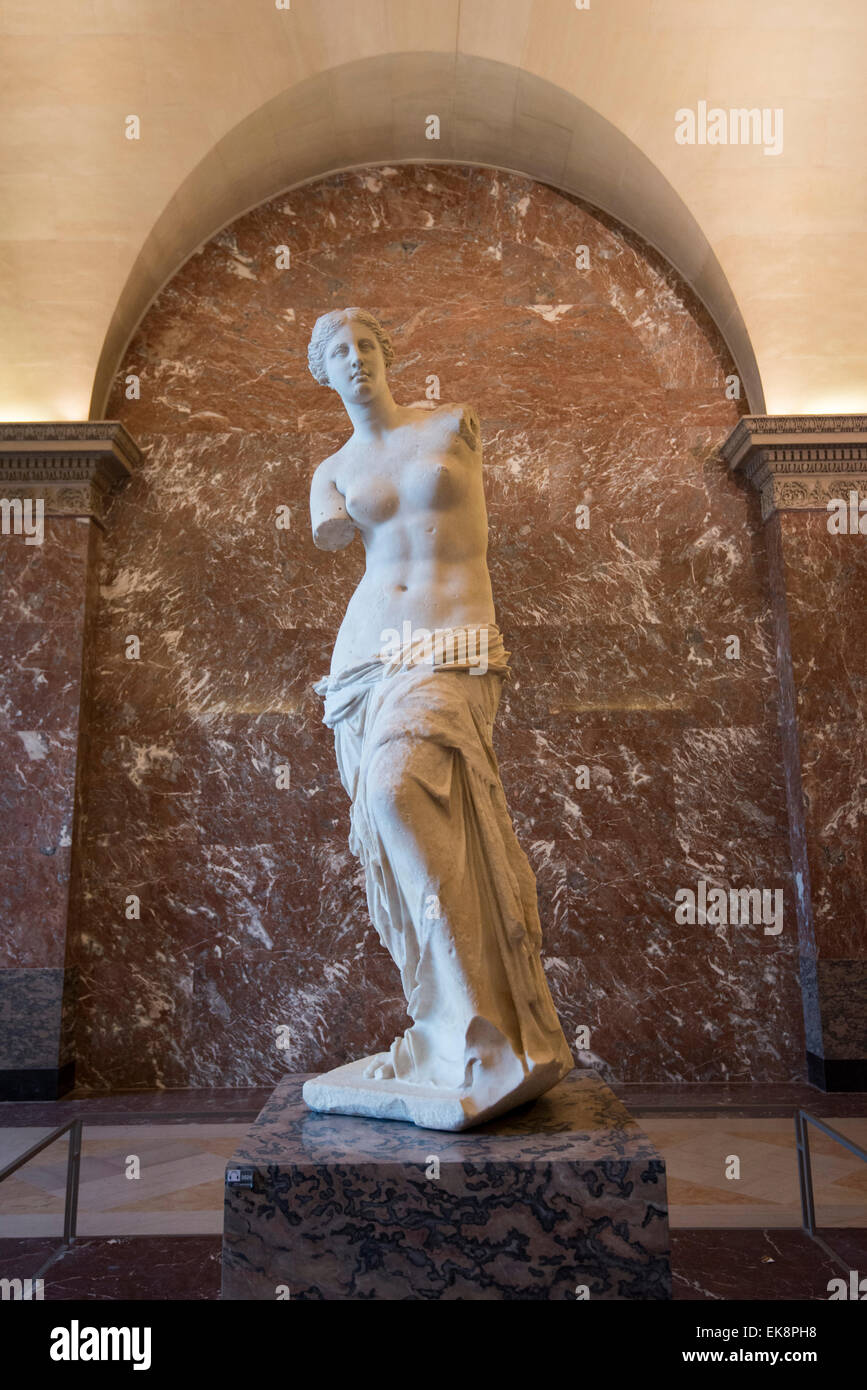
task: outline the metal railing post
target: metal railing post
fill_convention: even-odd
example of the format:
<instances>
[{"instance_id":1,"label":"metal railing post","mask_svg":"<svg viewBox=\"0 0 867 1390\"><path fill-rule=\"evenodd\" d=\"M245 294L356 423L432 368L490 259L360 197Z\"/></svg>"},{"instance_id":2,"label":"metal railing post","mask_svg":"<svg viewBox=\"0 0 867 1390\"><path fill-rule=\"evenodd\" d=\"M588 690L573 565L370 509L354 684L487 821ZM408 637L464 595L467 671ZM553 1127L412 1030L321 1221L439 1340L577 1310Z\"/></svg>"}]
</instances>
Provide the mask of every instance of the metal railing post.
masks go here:
<instances>
[{"instance_id":1,"label":"metal railing post","mask_svg":"<svg viewBox=\"0 0 867 1390\"><path fill-rule=\"evenodd\" d=\"M69 1132L66 1193L64 1211L64 1232L63 1237L64 1245L69 1245L75 1240L76 1232L82 1136L83 1120L79 1117L74 1120Z\"/></svg>"},{"instance_id":2,"label":"metal railing post","mask_svg":"<svg viewBox=\"0 0 867 1390\"><path fill-rule=\"evenodd\" d=\"M802 1219L802 1227L812 1236L815 1232L815 1217L814 1200L808 1131L803 1112L799 1110L796 1114L795 1121Z\"/></svg>"}]
</instances>

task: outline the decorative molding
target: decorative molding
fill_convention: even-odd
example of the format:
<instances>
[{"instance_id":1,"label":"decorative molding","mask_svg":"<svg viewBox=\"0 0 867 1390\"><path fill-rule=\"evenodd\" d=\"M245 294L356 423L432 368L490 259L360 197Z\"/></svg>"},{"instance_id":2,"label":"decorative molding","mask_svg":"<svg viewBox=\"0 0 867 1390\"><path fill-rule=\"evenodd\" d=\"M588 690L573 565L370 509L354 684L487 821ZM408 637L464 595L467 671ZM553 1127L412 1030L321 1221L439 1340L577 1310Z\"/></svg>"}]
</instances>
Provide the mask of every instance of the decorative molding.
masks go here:
<instances>
[{"instance_id":1,"label":"decorative molding","mask_svg":"<svg viewBox=\"0 0 867 1390\"><path fill-rule=\"evenodd\" d=\"M780 510L825 510L831 498L847 498L851 490L867 495L867 415L755 416L743 416L720 449L732 472L740 473L760 494L763 522Z\"/></svg>"},{"instance_id":2,"label":"decorative molding","mask_svg":"<svg viewBox=\"0 0 867 1390\"><path fill-rule=\"evenodd\" d=\"M120 421L95 421L89 422L0 423L0 495L8 499L43 500L46 514L90 517L103 525L108 500L125 486L142 460L142 452Z\"/></svg>"}]
</instances>

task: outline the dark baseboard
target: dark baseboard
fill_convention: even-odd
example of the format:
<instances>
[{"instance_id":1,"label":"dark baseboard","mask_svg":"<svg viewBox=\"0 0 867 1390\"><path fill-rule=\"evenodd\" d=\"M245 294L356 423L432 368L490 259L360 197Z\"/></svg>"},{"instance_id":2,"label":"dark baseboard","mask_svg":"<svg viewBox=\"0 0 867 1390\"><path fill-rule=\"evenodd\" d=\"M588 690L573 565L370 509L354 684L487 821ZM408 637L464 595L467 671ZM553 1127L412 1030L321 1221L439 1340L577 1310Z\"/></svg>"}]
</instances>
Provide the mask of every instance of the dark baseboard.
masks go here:
<instances>
[{"instance_id":1,"label":"dark baseboard","mask_svg":"<svg viewBox=\"0 0 867 1390\"><path fill-rule=\"evenodd\" d=\"M867 1091L867 1059L825 1059L807 1051L808 1078L810 1083L827 1092L854 1092Z\"/></svg>"},{"instance_id":2,"label":"dark baseboard","mask_svg":"<svg viewBox=\"0 0 867 1390\"><path fill-rule=\"evenodd\" d=\"M0 1102L21 1101L42 1101L59 1099L73 1088L75 1083L75 1062L71 1061L59 1068L37 1069L0 1069Z\"/></svg>"}]
</instances>

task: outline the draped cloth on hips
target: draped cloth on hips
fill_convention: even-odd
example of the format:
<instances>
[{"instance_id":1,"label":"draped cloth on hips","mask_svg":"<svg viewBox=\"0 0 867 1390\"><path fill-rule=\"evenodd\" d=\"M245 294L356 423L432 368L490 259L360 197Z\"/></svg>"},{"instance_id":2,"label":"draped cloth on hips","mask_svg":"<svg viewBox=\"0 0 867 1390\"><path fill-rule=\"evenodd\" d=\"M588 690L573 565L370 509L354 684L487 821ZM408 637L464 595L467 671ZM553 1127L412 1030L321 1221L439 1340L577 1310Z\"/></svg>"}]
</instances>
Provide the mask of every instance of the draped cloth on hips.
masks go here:
<instances>
[{"instance_id":1,"label":"draped cloth on hips","mask_svg":"<svg viewBox=\"0 0 867 1390\"><path fill-rule=\"evenodd\" d=\"M508 656L497 626L446 630L443 643L406 642L392 660L378 657L320 680L313 688L324 697L324 723L333 730L340 777L351 802L350 848L364 866L369 912L379 936L399 968L412 1026L392 1044L388 1057L397 1079L416 1084L466 1089L483 1105L485 1090L518 1083L539 1065L561 1061L564 1074L573 1064L546 984L539 955L541 939L534 875L513 831L492 744L492 731L503 680L509 677Z\"/></svg>"}]
</instances>

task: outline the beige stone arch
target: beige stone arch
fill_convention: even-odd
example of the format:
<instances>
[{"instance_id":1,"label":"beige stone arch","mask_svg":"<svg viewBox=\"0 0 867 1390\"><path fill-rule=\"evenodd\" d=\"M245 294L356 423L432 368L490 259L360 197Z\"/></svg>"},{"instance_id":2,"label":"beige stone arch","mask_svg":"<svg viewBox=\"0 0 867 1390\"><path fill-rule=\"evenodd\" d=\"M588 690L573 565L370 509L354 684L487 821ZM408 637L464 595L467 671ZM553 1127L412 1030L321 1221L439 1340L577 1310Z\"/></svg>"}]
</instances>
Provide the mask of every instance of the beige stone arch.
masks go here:
<instances>
[{"instance_id":1,"label":"beige stone arch","mask_svg":"<svg viewBox=\"0 0 867 1390\"><path fill-rule=\"evenodd\" d=\"M192 252L243 213L283 191L345 169L374 164L424 161L485 165L527 175L578 196L633 229L671 263L703 302L731 350L751 412L764 413L764 396L755 354L741 313L722 268L697 220L663 174L624 133L575 95L519 67L469 54L407 53L377 55L335 67L290 87L258 108L218 141L181 184L148 234L120 296L100 353L90 405L91 418L102 417L114 372L135 329L155 296ZM440 118L440 140L426 138L426 120L432 114Z\"/></svg>"}]
</instances>

